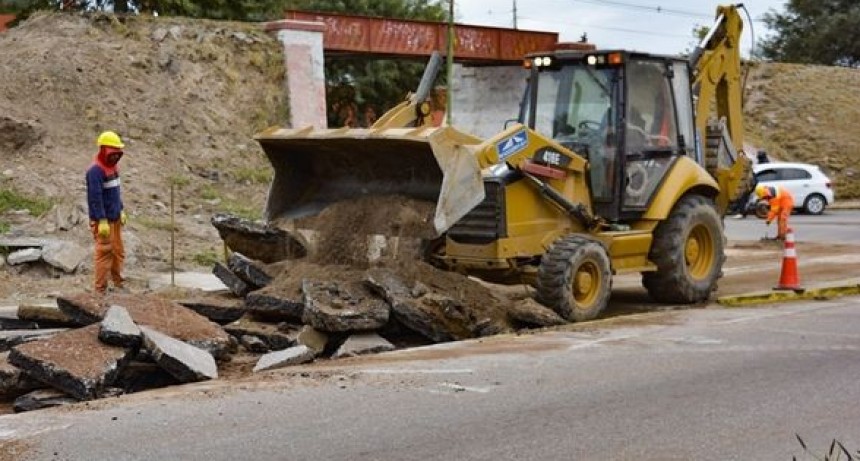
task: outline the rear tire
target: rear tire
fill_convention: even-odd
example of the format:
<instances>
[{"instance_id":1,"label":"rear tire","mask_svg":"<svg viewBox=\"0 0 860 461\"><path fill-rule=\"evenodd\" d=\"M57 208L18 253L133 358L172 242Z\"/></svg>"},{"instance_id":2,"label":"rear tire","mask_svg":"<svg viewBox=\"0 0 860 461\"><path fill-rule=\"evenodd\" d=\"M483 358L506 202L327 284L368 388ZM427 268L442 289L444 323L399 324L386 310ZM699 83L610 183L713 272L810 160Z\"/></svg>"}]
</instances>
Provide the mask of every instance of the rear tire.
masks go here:
<instances>
[{"instance_id":1,"label":"rear tire","mask_svg":"<svg viewBox=\"0 0 860 461\"><path fill-rule=\"evenodd\" d=\"M657 226L649 255L650 260L657 265L658 271L643 273L643 284L653 299L666 303L694 303L707 300L716 287L725 258L724 252L725 242L722 223L713 201L702 196L690 195L684 197L675 205L668 218Z\"/></svg>"},{"instance_id":2,"label":"rear tire","mask_svg":"<svg viewBox=\"0 0 860 461\"><path fill-rule=\"evenodd\" d=\"M820 194L810 194L806 199L804 203L804 209L805 213L812 215L821 215L824 211L826 207L826 199Z\"/></svg>"},{"instance_id":3,"label":"rear tire","mask_svg":"<svg viewBox=\"0 0 860 461\"><path fill-rule=\"evenodd\" d=\"M611 265L607 251L601 243L579 235L569 235L556 241L543 256L537 274L537 295L538 301L550 308L569 321L584 321L594 319L601 313L608 303L611 292Z\"/></svg>"}]
</instances>

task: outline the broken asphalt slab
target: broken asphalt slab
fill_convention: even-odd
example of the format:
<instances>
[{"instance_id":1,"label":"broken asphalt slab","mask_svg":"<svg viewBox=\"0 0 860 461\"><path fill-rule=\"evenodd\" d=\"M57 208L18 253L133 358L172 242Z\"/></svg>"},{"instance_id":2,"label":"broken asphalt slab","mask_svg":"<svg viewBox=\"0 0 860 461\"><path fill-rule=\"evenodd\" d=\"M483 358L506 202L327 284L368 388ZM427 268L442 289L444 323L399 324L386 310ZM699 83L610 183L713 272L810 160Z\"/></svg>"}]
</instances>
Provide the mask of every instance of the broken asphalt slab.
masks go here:
<instances>
[{"instance_id":1,"label":"broken asphalt slab","mask_svg":"<svg viewBox=\"0 0 860 461\"><path fill-rule=\"evenodd\" d=\"M328 343L329 338L327 334L319 331L308 325L304 325L300 330L290 333L290 337L293 338L297 345L303 345L307 346L313 350L318 354L321 354L325 349Z\"/></svg>"},{"instance_id":2,"label":"broken asphalt slab","mask_svg":"<svg viewBox=\"0 0 860 461\"><path fill-rule=\"evenodd\" d=\"M47 325L76 326L84 326L82 324L75 322L58 307L56 300L49 299L39 300L25 301L20 303L17 308L17 318L24 320L36 322L41 326Z\"/></svg>"},{"instance_id":3,"label":"broken asphalt slab","mask_svg":"<svg viewBox=\"0 0 860 461\"><path fill-rule=\"evenodd\" d=\"M224 330L240 340L244 336L250 336L258 338L265 343L269 350L281 350L295 345L295 334L289 334L298 330L302 327L288 324L276 325L270 323L257 321L252 315L246 315L238 320L224 326Z\"/></svg>"},{"instance_id":4,"label":"broken asphalt slab","mask_svg":"<svg viewBox=\"0 0 860 461\"><path fill-rule=\"evenodd\" d=\"M302 320L316 329L325 332L341 332L374 330L383 326L388 322L390 309L387 303L370 291L363 282L328 282L309 280L304 280L302 286L305 307Z\"/></svg>"},{"instance_id":5,"label":"broken asphalt slab","mask_svg":"<svg viewBox=\"0 0 860 461\"><path fill-rule=\"evenodd\" d=\"M229 257L227 263L227 268L244 281L256 289L264 287L270 284L273 278L251 260L240 253L234 252Z\"/></svg>"},{"instance_id":6,"label":"broken asphalt slab","mask_svg":"<svg viewBox=\"0 0 860 461\"><path fill-rule=\"evenodd\" d=\"M151 353L156 363L179 381L185 383L218 378L217 366L214 357L207 351L193 346L148 327L142 326L141 331L144 337L144 345Z\"/></svg>"},{"instance_id":7,"label":"broken asphalt slab","mask_svg":"<svg viewBox=\"0 0 860 461\"><path fill-rule=\"evenodd\" d=\"M212 295L179 300L179 304L192 310L214 322L221 324L229 323L237 320L243 316L248 310L243 301L229 294L216 294Z\"/></svg>"},{"instance_id":8,"label":"broken asphalt slab","mask_svg":"<svg viewBox=\"0 0 860 461\"><path fill-rule=\"evenodd\" d=\"M174 274L158 274L153 276L147 280L147 287L151 290L157 290L172 286L175 286L180 288L197 289L207 293L220 292L228 290L227 286L222 283L216 276L210 273L198 272L179 272Z\"/></svg>"},{"instance_id":9,"label":"broken asphalt slab","mask_svg":"<svg viewBox=\"0 0 860 461\"><path fill-rule=\"evenodd\" d=\"M58 328L56 329L39 329L17 330L0 330L0 351L7 351L17 345L37 340L51 337L68 330L64 328Z\"/></svg>"},{"instance_id":10,"label":"broken asphalt slab","mask_svg":"<svg viewBox=\"0 0 860 461\"><path fill-rule=\"evenodd\" d=\"M307 253L303 240L299 237L279 228L257 223L231 215L220 213L212 217L211 222L228 248L249 258L266 263L272 263L286 259L304 257Z\"/></svg>"},{"instance_id":11,"label":"broken asphalt slab","mask_svg":"<svg viewBox=\"0 0 860 461\"><path fill-rule=\"evenodd\" d=\"M394 350L395 346L380 336L375 333L365 333L363 334L351 335L338 349L332 357L335 358L349 357L390 351Z\"/></svg>"},{"instance_id":12,"label":"broken asphalt slab","mask_svg":"<svg viewBox=\"0 0 860 461\"><path fill-rule=\"evenodd\" d=\"M87 400L99 397L106 388L111 385L122 367L134 357L136 349L113 346L101 342L98 337L100 324L81 328L60 333L51 338L32 342L14 347L9 355L9 363L23 370L29 375L80 400Z\"/></svg>"},{"instance_id":13,"label":"broken asphalt slab","mask_svg":"<svg viewBox=\"0 0 860 461\"><path fill-rule=\"evenodd\" d=\"M507 306L506 311L508 315L511 319L531 326L544 327L558 326L567 324L568 322L554 311L540 304L532 298L527 298L517 302L512 302Z\"/></svg>"},{"instance_id":14,"label":"broken asphalt slab","mask_svg":"<svg viewBox=\"0 0 860 461\"><path fill-rule=\"evenodd\" d=\"M107 344L124 347L139 347L141 340L141 331L135 323L126 309L123 306L113 305L108 310L104 318L100 324L99 339Z\"/></svg>"},{"instance_id":15,"label":"broken asphalt slab","mask_svg":"<svg viewBox=\"0 0 860 461\"><path fill-rule=\"evenodd\" d=\"M310 362L314 359L317 354L313 349L303 345L299 345L284 350L272 352L264 355L259 359L252 372L257 372Z\"/></svg>"},{"instance_id":16,"label":"broken asphalt slab","mask_svg":"<svg viewBox=\"0 0 860 461\"><path fill-rule=\"evenodd\" d=\"M38 389L16 398L13 404L13 410L17 413L67 405L77 403L79 400L61 391L54 389Z\"/></svg>"},{"instance_id":17,"label":"broken asphalt slab","mask_svg":"<svg viewBox=\"0 0 860 461\"><path fill-rule=\"evenodd\" d=\"M247 294L245 298L245 304L248 310L252 312L275 317L290 319L301 320L304 312L304 302L301 293L288 294L275 287L266 287L259 290Z\"/></svg>"},{"instance_id":18,"label":"broken asphalt slab","mask_svg":"<svg viewBox=\"0 0 860 461\"><path fill-rule=\"evenodd\" d=\"M225 284L232 293L239 297L243 297L250 292L254 288L235 274L226 266L220 263L217 263L213 266L212 273Z\"/></svg>"},{"instance_id":19,"label":"broken asphalt slab","mask_svg":"<svg viewBox=\"0 0 860 461\"><path fill-rule=\"evenodd\" d=\"M474 336L462 322L447 318L443 311L439 309L439 303L426 298L427 294L421 290L416 292L399 277L388 270L369 270L367 276L367 283L387 301L395 318L406 327L435 342L445 342L460 339L466 339Z\"/></svg>"},{"instance_id":20,"label":"broken asphalt slab","mask_svg":"<svg viewBox=\"0 0 860 461\"><path fill-rule=\"evenodd\" d=\"M8 362L9 352L0 353L0 395L5 396L16 395L45 386L28 376L18 368Z\"/></svg>"},{"instance_id":21,"label":"broken asphalt slab","mask_svg":"<svg viewBox=\"0 0 860 461\"><path fill-rule=\"evenodd\" d=\"M224 358L235 349L235 343L227 333L217 324L189 309L167 299L149 295L111 294L101 297L87 293L58 296L58 304L62 310L72 318L89 324L101 321L111 305L120 305L124 307L138 326L148 326L167 335L208 351L218 359Z\"/></svg>"}]
</instances>

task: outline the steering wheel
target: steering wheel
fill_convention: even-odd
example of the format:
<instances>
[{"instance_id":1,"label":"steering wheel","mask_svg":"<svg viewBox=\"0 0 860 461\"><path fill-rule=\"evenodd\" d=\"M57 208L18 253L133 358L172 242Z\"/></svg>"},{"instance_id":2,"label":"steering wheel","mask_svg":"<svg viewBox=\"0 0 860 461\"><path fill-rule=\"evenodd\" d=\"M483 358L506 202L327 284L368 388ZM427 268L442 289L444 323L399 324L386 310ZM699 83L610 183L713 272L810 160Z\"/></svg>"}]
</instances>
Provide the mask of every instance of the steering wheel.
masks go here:
<instances>
[{"instance_id":1,"label":"steering wheel","mask_svg":"<svg viewBox=\"0 0 860 461\"><path fill-rule=\"evenodd\" d=\"M601 123L596 121L590 120L583 120L578 124L578 128L582 130L598 131L601 127Z\"/></svg>"}]
</instances>

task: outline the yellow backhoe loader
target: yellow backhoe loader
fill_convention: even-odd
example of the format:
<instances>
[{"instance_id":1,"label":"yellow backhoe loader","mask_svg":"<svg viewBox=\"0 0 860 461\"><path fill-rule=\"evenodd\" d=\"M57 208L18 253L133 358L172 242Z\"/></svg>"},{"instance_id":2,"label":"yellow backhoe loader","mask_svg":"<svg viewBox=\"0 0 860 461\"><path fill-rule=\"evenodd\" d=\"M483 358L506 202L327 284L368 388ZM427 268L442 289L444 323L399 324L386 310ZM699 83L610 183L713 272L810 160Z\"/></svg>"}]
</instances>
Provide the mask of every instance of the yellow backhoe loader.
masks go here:
<instances>
[{"instance_id":1,"label":"yellow backhoe loader","mask_svg":"<svg viewBox=\"0 0 860 461\"><path fill-rule=\"evenodd\" d=\"M714 26L688 59L617 50L584 52L561 49L527 56L523 64L531 71L517 122L489 139L479 139L449 126L430 127L425 124L429 111L424 103L438 59L430 63L418 91L367 129L268 129L256 136L275 170L266 208L267 219L292 219L316 213L329 204L365 194L400 194L437 203L433 225L439 244L432 256L438 266L501 283L532 283L539 301L573 322L595 318L609 302L612 274L641 272L644 286L655 300L670 303L694 303L706 300L715 289L724 261L725 241L722 218L728 206L750 186L750 162L737 150L743 145L739 46L742 22L735 6L719 6Z\"/></svg>"}]
</instances>

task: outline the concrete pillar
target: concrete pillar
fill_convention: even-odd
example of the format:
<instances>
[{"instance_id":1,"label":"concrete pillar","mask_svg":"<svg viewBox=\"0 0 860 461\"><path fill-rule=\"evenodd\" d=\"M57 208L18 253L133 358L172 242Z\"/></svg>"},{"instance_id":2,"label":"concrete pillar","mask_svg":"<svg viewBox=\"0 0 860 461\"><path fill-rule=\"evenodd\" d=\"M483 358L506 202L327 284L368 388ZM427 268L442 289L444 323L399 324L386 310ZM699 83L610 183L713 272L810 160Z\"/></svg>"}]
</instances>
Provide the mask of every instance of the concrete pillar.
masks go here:
<instances>
[{"instance_id":1,"label":"concrete pillar","mask_svg":"<svg viewBox=\"0 0 860 461\"><path fill-rule=\"evenodd\" d=\"M469 67L455 64L452 86L453 94L452 108L453 126L461 130L485 139L502 131L507 120L517 118L528 75L528 71L517 65Z\"/></svg>"},{"instance_id":2,"label":"concrete pillar","mask_svg":"<svg viewBox=\"0 0 860 461\"><path fill-rule=\"evenodd\" d=\"M287 88L290 119L290 127L297 128L312 126L316 128L327 128L323 42L325 27L324 23L292 20L281 20L267 23L265 27L266 31L273 33L283 45L287 77Z\"/></svg>"}]
</instances>

